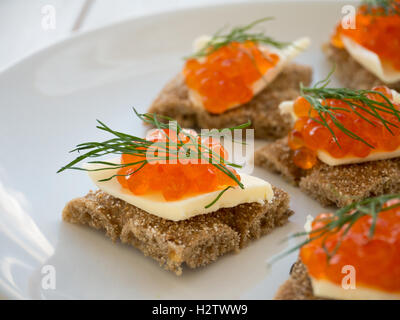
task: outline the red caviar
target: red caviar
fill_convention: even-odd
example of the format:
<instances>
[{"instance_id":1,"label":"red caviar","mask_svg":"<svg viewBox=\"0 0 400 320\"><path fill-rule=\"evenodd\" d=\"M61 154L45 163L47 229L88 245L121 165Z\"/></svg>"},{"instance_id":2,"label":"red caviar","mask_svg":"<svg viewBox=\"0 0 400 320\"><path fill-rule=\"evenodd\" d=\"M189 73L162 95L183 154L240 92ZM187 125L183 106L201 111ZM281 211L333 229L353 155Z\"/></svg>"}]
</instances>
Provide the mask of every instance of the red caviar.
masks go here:
<instances>
[{"instance_id":1,"label":"red caviar","mask_svg":"<svg viewBox=\"0 0 400 320\"><path fill-rule=\"evenodd\" d=\"M265 72L269 69L274 67L279 62L279 57L277 54L265 52L260 50L255 42L246 41L242 43L236 42L232 42L212 52L203 58L197 59L191 59L186 62L183 69L186 85L200 95L204 108L211 113L219 114L238 105L243 104L251 100L254 94L252 86L256 81L260 80Z\"/></svg>"},{"instance_id":2,"label":"red caviar","mask_svg":"<svg viewBox=\"0 0 400 320\"><path fill-rule=\"evenodd\" d=\"M373 15L368 12L365 6L361 6L358 10L355 19L356 25L356 29L344 29L341 23L339 23L334 34L331 39L331 44L339 48L344 48L341 38L342 35L350 38L362 46L374 52L383 60L392 64L395 69L400 70L400 40L400 15L398 14L385 15L384 12L376 12L382 9L372 9L375 11ZM399 8L400 10L400 1L397 1Z\"/></svg>"},{"instance_id":3,"label":"red caviar","mask_svg":"<svg viewBox=\"0 0 400 320\"><path fill-rule=\"evenodd\" d=\"M339 145L335 141L334 137L327 127L317 122L322 120L304 97L301 96L294 101L294 111L297 117L294 128L288 135L288 143L290 148L294 150L293 161L299 167L305 169L309 169L316 164L317 150L323 150L335 158L355 157L364 158L375 152L389 152L397 150L400 146L400 121L395 115L378 111L381 117L392 123L394 125L388 125L392 133L390 133L380 120L364 111L360 108L356 108L369 122L362 118L353 111L347 103L341 100L333 99L322 100L322 104L347 110L349 111L331 109L339 123L360 137L374 148L372 148L362 141L358 141L348 136L334 124L332 120L328 115L324 115L330 128L332 129L338 141ZM393 102L393 98L391 90L384 86L372 88L376 91L382 92L392 103L400 111L400 105ZM379 94L369 94L370 99L384 103L386 102Z\"/></svg>"},{"instance_id":4,"label":"red caviar","mask_svg":"<svg viewBox=\"0 0 400 320\"><path fill-rule=\"evenodd\" d=\"M127 176L117 176L118 180L122 187L128 189L135 195L144 195L148 194L161 193L167 202L181 199L185 197L211 192L224 189L228 186L234 186L238 184L235 181L212 164L200 159L188 159L188 161L183 161L174 159L172 157L168 151L177 147L171 144L161 152L154 152L159 157L171 156L169 160L163 162L159 161L150 161L141 168L141 164L137 164L119 169L118 174ZM210 138L199 138L194 131L190 131L190 134L197 139L196 146L192 143L190 148L199 148L206 152L205 147L209 148L216 154L220 156L222 161L221 165L234 174L240 182L240 177L235 170L226 166L223 161L227 159L227 153L223 147L214 139ZM167 142L165 141L188 143L191 139L186 135L181 133L178 137L175 131L166 129L161 130L157 129L147 135L146 140L154 142ZM134 163L144 160L144 157L127 154L122 154L121 159L122 164Z\"/></svg>"},{"instance_id":5,"label":"red caviar","mask_svg":"<svg viewBox=\"0 0 400 320\"><path fill-rule=\"evenodd\" d=\"M398 206L390 210L380 212L377 219L375 230L372 239L369 235L373 217L367 215L359 218L350 229L347 234L343 236L343 232L348 225L343 226L339 232L330 234L327 238L323 236L313 240L301 248L300 257L303 263L307 266L308 272L313 278L321 280L328 280L340 286L344 275L341 269L347 265L354 266L356 273L356 285L382 290L393 293L400 293L400 207ZM333 219L333 215L324 213L317 216L312 225L313 230L317 230ZM324 240L327 251L332 252L341 238L341 243L336 253L328 260L323 245ZM392 206L400 201L399 199L388 200L385 206ZM318 232L313 232L310 237L318 236Z\"/></svg>"}]
</instances>

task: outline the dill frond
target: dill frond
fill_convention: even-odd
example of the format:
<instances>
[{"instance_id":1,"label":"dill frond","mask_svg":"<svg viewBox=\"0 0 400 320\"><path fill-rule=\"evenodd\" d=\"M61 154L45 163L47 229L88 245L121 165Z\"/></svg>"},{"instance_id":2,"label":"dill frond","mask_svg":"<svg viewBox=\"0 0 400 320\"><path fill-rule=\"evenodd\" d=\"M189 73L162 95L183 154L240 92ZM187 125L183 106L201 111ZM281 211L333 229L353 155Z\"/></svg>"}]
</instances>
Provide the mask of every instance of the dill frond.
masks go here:
<instances>
[{"instance_id":1,"label":"dill frond","mask_svg":"<svg viewBox=\"0 0 400 320\"><path fill-rule=\"evenodd\" d=\"M358 141L362 142L371 148L375 148L358 135L342 124L335 116L335 111L348 112L352 112L374 126L376 125L359 111L362 111L374 118L378 119L391 134L393 134L390 128L392 126L397 129L398 125L385 119L381 114L382 113L393 115L400 121L400 112L384 94L378 91L372 90L354 90L346 88L328 88L329 82L334 70L332 70L325 79L318 82L312 87L304 87L301 83L300 88L300 93L310 104L312 108L318 113L319 119L310 116L311 119L327 128L330 132L339 146L340 145L332 127L328 123L327 119L331 120L335 127L351 138ZM345 102L351 110L322 104L325 99L336 99ZM384 102L372 100L369 96L371 94L378 95L383 98Z\"/></svg>"},{"instance_id":2,"label":"dill frond","mask_svg":"<svg viewBox=\"0 0 400 320\"><path fill-rule=\"evenodd\" d=\"M397 0L363 0L362 3L366 8L366 13L370 15L382 15L386 16L395 15L400 15L400 2Z\"/></svg>"},{"instance_id":3,"label":"dill frond","mask_svg":"<svg viewBox=\"0 0 400 320\"><path fill-rule=\"evenodd\" d=\"M169 136L162 129L171 129L171 126L164 121L173 121L173 119L168 117L149 113L140 114L133 108L136 115L141 121L159 129L165 133L167 143L163 142L154 142L135 136L113 130L101 121L97 120L98 124L96 128L112 135L112 138L101 142L87 142L79 144L69 152L85 152L56 172L59 173L69 169L87 171L97 171L124 168L125 167L138 166L137 169L125 175L120 175L116 174L99 181L108 181L118 176L129 176L137 172L150 162L162 160L173 161L196 159L212 165L232 179L240 188L244 189L244 185L240 181L226 166L241 168L241 166L234 163L228 162L206 145L201 142L202 135L200 134L195 137L190 132L183 130L179 124L174 121L172 126L176 133L177 141L173 143L169 140ZM105 165L106 167L95 169L86 169L84 168L75 166L84 160L106 156L111 154L116 155L127 154L138 157L140 160L131 163L119 164L98 160L88 161L88 163ZM149 158L146 153L151 147L158 155L166 155L162 157ZM244 124L226 129L232 130L247 128L251 123L249 122ZM206 206L207 208L213 205L222 195L229 188L223 189L213 202ZM180 151L180 147L190 148L190 152L183 155ZM182 135L189 139L183 139L179 137Z\"/></svg>"},{"instance_id":4,"label":"dill frond","mask_svg":"<svg viewBox=\"0 0 400 320\"><path fill-rule=\"evenodd\" d=\"M328 262L338 251L344 238L358 220L365 216L372 216L372 222L369 231L369 239L373 238L378 217L380 213L396 208L400 206L400 202L394 204L389 206L384 206L389 200L396 199L400 200L400 194L392 194L388 195L383 195L355 202L336 211L331 217L316 219L315 222L326 222L323 226L308 232L298 232L288 237L290 238L297 238L301 237L306 238L302 242L273 259L274 262L303 247L311 242L322 238L322 247L327 256ZM331 236L340 232L339 240L331 251L327 248L325 242Z\"/></svg>"},{"instance_id":5,"label":"dill frond","mask_svg":"<svg viewBox=\"0 0 400 320\"><path fill-rule=\"evenodd\" d=\"M199 50L193 54L183 58L186 59L199 58L204 57L233 42L241 42L251 41L257 43L266 44L280 49L286 47L291 43L277 41L270 37L266 36L264 32L249 32L252 28L259 24L273 19L272 17L266 17L261 19L256 20L244 26L240 26L232 28L231 31L225 34L222 34L223 29L221 29L215 33L207 43Z\"/></svg>"}]
</instances>

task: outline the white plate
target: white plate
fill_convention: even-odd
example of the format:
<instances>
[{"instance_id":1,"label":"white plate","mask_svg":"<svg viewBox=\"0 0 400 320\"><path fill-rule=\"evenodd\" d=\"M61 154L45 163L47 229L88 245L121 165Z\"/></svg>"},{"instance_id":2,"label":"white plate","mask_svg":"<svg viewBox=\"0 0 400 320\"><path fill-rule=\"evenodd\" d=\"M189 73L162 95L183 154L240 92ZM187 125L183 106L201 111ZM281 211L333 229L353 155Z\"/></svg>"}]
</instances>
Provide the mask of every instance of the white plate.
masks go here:
<instances>
[{"instance_id":1,"label":"white plate","mask_svg":"<svg viewBox=\"0 0 400 320\"><path fill-rule=\"evenodd\" d=\"M126 298L161 299L244 298L271 299L281 283L287 279L290 267L296 258L295 253L280 261L269 270L264 261L294 244L282 241L286 235L303 228L306 215L319 213L322 208L295 188L287 184L278 176L256 168L254 173L291 193L291 206L296 212L289 224L253 243L238 254L229 254L208 266L195 270L185 269L181 278L160 268L157 263L134 248L119 243L114 244L101 233L85 227L64 223L61 218L61 212L66 202L75 197L81 196L94 186L83 172L67 172L57 175L56 170L73 158L67 153L76 143L105 137L95 129L95 120L100 119L113 127L140 135L145 132L129 107L134 106L144 112L166 81L182 67L182 56L190 52L192 40L199 35L213 32L225 24L244 24L264 16L275 16L275 21L269 22L266 27L273 36L283 40L292 40L302 36L310 36L313 42L312 47L297 60L302 63L311 64L314 68L315 80L325 76L330 68L319 48L328 38L341 15L341 2L296 2L279 1L270 3L250 3L191 9L127 21L74 37L40 52L11 67L0 74L0 100L1 104L0 133L0 297L13 298ZM56 289L42 289L42 266L53 265L56 271Z\"/></svg>"}]
</instances>

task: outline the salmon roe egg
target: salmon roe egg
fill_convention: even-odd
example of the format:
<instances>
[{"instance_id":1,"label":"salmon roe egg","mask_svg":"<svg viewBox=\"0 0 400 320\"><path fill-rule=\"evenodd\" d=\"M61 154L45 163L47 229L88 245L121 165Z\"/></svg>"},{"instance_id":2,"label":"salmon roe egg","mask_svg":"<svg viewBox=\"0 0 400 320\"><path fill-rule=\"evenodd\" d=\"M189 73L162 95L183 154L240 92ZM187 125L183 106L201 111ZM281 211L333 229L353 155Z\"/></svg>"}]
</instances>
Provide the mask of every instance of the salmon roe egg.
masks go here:
<instances>
[{"instance_id":1,"label":"salmon roe egg","mask_svg":"<svg viewBox=\"0 0 400 320\"><path fill-rule=\"evenodd\" d=\"M311 107L310 103L302 96L299 96L294 102L293 109L294 107L294 111L298 117L308 117Z\"/></svg>"},{"instance_id":2,"label":"salmon roe egg","mask_svg":"<svg viewBox=\"0 0 400 320\"><path fill-rule=\"evenodd\" d=\"M367 107L359 101L352 101L360 107L351 108L348 102L336 99L326 99L320 103L330 107L331 115L323 114L327 125L332 129L333 133L324 125L321 117L312 109L308 101L303 97L299 97L294 101L293 109L297 119L292 130L288 135L288 145L293 151L293 161L299 168L310 169L316 164L316 151L324 151L333 157L338 159L348 157L364 158L375 152L392 152L400 148L400 120L394 113L377 111L379 116L387 122L387 127L375 116L365 111ZM367 93L368 99L387 104L389 100L395 108L400 112L400 105L394 102L392 91L384 86L373 87L371 94ZM357 140L351 137L343 131L343 127L352 132L363 140ZM342 127L341 130L336 124Z\"/></svg>"},{"instance_id":3,"label":"salmon roe egg","mask_svg":"<svg viewBox=\"0 0 400 320\"><path fill-rule=\"evenodd\" d=\"M229 186L236 186L237 182L230 176L218 169L211 163L207 159L215 161L220 160L218 163L223 166L234 176L240 181L240 177L235 170L226 166L224 161L228 156L227 152L217 140L210 137L204 138L199 137L195 131L191 130L185 130L178 135L173 130L163 129L154 129L147 135L146 140L153 142L168 142L166 150L154 152L154 154L162 157L169 156L171 161L157 162L146 158L146 154L143 155L121 154L121 164L133 164L119 169L117 179L122 187L129 190L136 195L144 195L148 194L161 193L166 201L172 201L199 194L222 190ZM200 151L206 159L187 159L191 161L181 161L176 160L176 150L170 148L175 148L172 142L179 143L179 147L190 142L189 148L193 148ZM189 134L196 141L192 144ZM169 154L170 150L174 150L174 154ZM149 162L143 165L144 160Z\"/></svg>"},{"instance_id":4,"label":"salmon roe egg","mask_svg":"<svg viewBox=\"0 0 400 320\"><path fill-rule=\"evenodd\" d=\"M383 60L389 62L395 69L400 70L400 40L400 14L395 14L387 15L383 12L376 12L371 15L367 10L365 6L361 6L358 11L355 18L356 25L355 29L349 28L345 29L340 22L337 26L335 32L331 39L332 45L339 48L345 48L341 39L342 35L350 38L362 46L375 53ZM375 9L376 11L380 9Z\"/></svg>"},{"instance_id":5,"label":"salmon roe egg","mask_svg":"<svg viewBox=\"0 0 400 320\"><path fill-rule=\"evenodd\" d=\"M198 94L202 101L203 107L211 113L218 114L222 113L229 109L245 103L251 100L254 95L253 90L253 85L262 78L266 71L276 66L280 59L277 54L260 50L257 43L250 41L243 42L232 42L218 49L199 59L189 59L185 64L183 70L186 85Z\"/></svg>"},{"instance_id":6,"label":"salmon roe egg","mask_svg":"<svg viewBox=\"0 0 400 320\"><path fill-rule=\"evenodd\" d=\"M314 151L307 148L301 147L301 148L294 150L293 157L293 161L295 165L301 168L306 170L311 168L316 164L317 160L316 154Z\"/></svg>"},{"instance_id":7,"label":"salmon roe egg","mask_svg":"<svg viewBox=\"0 0 400 320\"><path fill-rule=\"evenodd\" d=\"M339 232L331 233L327 236L318 237L318 229L324 226L335 218L330 214L319 214L313 222L311 237L316 238L301 248L300 253L300 258L307 268L309 275L316 279L330 281L337 285L341 285L343 278L346 274L342 274L342 268L347 265L353 266L356 271L356 285L385 291L393 293L400 293L400 205L390 210L381 211L378 216L373 237L370 237L370 229L373 219L370 215L366 215L358 219L344 235L344 230L349 225L344 225ZM337 251L328 259L323 243L329 252L333 252L339 241L341 241ZM394 206L399 203L400 199L394 199L386 202L385 207Z\"/></svg>"},{"instance_id":8,"label":"salmon roe egg","mask_svg":"<svg viewBox=\"0 0 400 320\"><path fill-rule=\"evenodd\" d=\"M304 146L304 144L302 134L301 132L295 129L289 133L288 139L288 143L289 147L293 150L295 150L299 149Z\"/></svg>"}]
</instances>

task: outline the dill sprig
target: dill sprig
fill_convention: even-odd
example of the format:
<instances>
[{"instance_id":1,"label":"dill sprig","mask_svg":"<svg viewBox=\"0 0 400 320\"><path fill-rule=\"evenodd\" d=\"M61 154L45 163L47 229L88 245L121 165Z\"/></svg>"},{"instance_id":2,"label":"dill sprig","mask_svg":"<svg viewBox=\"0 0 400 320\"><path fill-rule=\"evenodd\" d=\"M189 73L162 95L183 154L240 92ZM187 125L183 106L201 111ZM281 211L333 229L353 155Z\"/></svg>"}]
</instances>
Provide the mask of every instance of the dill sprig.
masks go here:
<instances>
[{"instance_id":1,"label":"dill sprig","mask_svg":"<svg viewBox=\"0 0 400 320\"><path fill-rule=\"evenodd\" d=\"M366 13L370 15L382 15L386 16L395 15L400 15L400 4L398 0L363 0L361 5L365 5L366 9Z\"/></svg>"},{"instance_id":2,"label":"dill sprig","mask_svg":"<svg viewBox=\"0 0 400 320\"><path fill-rule=\"evenodd\" d=\"M263 22L268 21L274 19L271 17L266 17L261 19L256 20L244 26L240 26L232 28L230 32L223 34L222 33L225 28L223 28L216 32L206 44L199 50L193 54L184 58L185 59L199 58L204 57L233 42L240 42L251 41L257 43L267 44L280 49L286 47L291 43L277 41L270 37L266 36L264 32L250 32L251 29L257 25Z\"/></svg>"},{"instance_id":3,"label":"dill sprig","mask_svg":"<svg viewBox=\"0 0 400 320\"><path fill-rule=\"evenodd\" d=\"M327 256L328 262L337 252L340 247L343 240L357 221L364 216L368 216L372 217L371 225L369 231L369 239L373 238L375 232L377 220L380 213L386 211L396 208L400 206L400 202L384 207L388 200L396 199L400 200L400 194L390 194L369 198L353 203L338 210L330 216L326 218L315 219L314 222L324 222L323 226L310 231L298 232L288 237L291 238L305 237L307 238L297 245L273 259L274 262L310 243L311 242L322 238L322 247ZM336 244L332 250L329 250L326 246L326 242L330 237L340 232L341 233Z\"/></svg>"},{"instance_id":4,"label":"dill sprig","mask_svg":"<svg viewBox=\"0 0 400 320\"><path fill-rule=\"evenodd\" d=\"M79 144L69 152L85 152L56 172L59 173L67 169L87 171L98 171L116 169L135 166L137 168L128 174L116 174L104 179L98 181L102 182L107 181L119 176L129 176L137 172L150 162L162 160L170 161L176 163L181 160L188 160L195 159L203 163L209 163L228 176L243 190L244 186L240 181L227 167L227 165L237 168L241 168L241 166L227 161L219 154L201 142L201 138L211 136L200 134L196 136L185 130L175 121L170 117L147 113L141 114L133 108L135 113L143 122L159 129L165 134L166 142L154 142L135 136L113 130L101 121L97 120L98 125L95 127L110 134L114 137L102 142L87 142ZM128 154L141 159L132 163L118 164L100 160L88 161L88 163L105 165L105 167L94 169L88 169L75 166L85 159L98 158L111 154L116 155ZM178 141L170 141L170 135L167 135L163 129L174 130ZM213 205L229 188L229 186L219 193L215 200L206 206L207 208ZM250 126L250 122L238 126L229 128L229 130L244 129ZM153 158L147 156L150 149L156 156ZM180 148L185 148L183 154ZM171 121L166 124L165 121Z\"/></svg>"},{"instance_id":5,"label":"dill sprig","mask_svg":"<svg viewBox=\"0 0 400 320\"><path fill-rule=\"evenodd\" d=\"M329 130L339 147L341 146L333 129L328 123L328 119L332 120L333 125L352 139L362 142L371 148L374 148L374 146L342 124L335 116L335 112L353 112L358 116L366 121L373 126L377 125L364 114L366 114L380 121L389 132L393 135L390 125L397 128L396 124L384 118L381 113L393 115L400 121L400 112L386 96L381 92L373 90L354 90L346 88L328 88L334 68L326 78L318 82L312 87L305 87L300 83L300 93L310 104L313 110L318 113L319 119L310 116L311 119L327 128ZM325 105L322 102L327 99L335 99L343 101L350 107L350 109ZM374 100L368 96L372 94L377 95L383 98L384 102Z\"/></svg>"}]
</instances>

